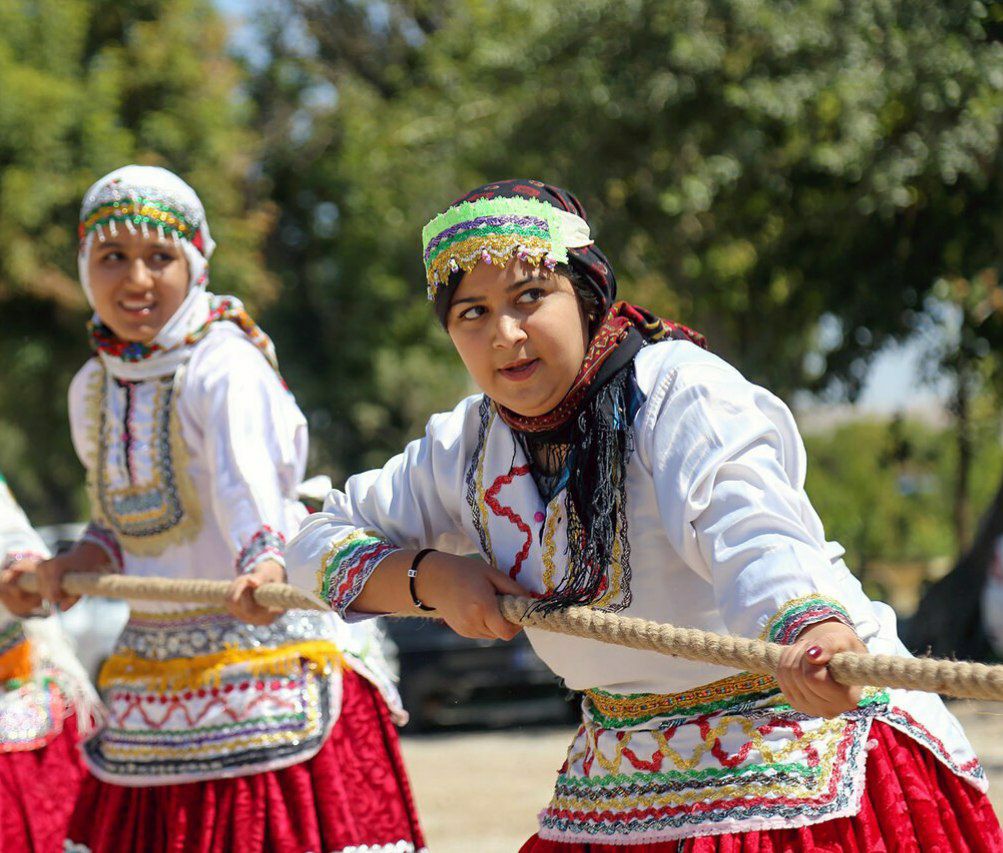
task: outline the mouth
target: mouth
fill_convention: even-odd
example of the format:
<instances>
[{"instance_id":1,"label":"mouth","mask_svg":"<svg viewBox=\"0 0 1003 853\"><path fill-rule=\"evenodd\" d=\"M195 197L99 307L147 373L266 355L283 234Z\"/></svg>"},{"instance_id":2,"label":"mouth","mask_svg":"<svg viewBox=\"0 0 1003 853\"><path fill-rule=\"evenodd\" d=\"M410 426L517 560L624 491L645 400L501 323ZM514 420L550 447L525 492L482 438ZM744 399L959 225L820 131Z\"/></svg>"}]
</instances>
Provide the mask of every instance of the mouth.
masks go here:
<instances>
[{"instance_id":1,"label":"mouth","mask_svg":"<svg viewBox=\"0 0 1003 853\"><path fill-rule=\"evenodd\" d=\"M534 374L540 363L539 359L534 358L532 359L521 359L513 362L499 369L499 373L504 377L512 381L524 381Z\"/></svg>"},{"instance_id":2,"label":"mouth","mask_svg":"<svg viewBox=\"0 0 1003 853\"><path fill-rule=\"evenodd\" d=\"M118 304L119 309L127 315L137 319L147 318L151 316L157 304L155 301L143 300L120 300Z\"/></svg>"}]
</instances>

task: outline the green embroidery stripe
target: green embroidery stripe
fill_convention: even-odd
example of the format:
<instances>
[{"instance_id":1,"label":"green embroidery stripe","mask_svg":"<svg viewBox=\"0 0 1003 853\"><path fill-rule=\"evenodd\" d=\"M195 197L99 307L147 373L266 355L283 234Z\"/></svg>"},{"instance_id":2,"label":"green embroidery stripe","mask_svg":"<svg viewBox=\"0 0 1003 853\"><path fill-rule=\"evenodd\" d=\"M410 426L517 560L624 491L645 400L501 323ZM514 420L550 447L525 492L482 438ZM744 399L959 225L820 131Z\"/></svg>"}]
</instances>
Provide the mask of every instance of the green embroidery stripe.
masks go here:
<instances>
[{"instance_id":1,"label":"green embroidery stripe","mask_svg":"<svg viewBox=\"0 0 1003 853\"><path fill-rule=\"evenodd\" d=\"M523 226L513 223L503 225L493 226L484 226L462 231L441 242L429 257L429 266L434 264L436 259L447 249L466 240L475 238L502 235L507 236L512 235L549 242L550 238L548 230L535 226Z\"/></svg>"},{"instance_id":2,"label":"green embroidery stripe","mask_svg":"<svg viewBox=\"0 0 1003 853\"><path fill-rule=\"evenodd\" d=\"M581 789L626 785L637 785L638 775L642 775L646 784L650 781L668 783L711 780L732 777L738 779L745 774L772 774L777 772L796 773L805 778L816 778L819 774L821 768L812 768L802 763L795 762L790 764L782 764L744 765L739 770L728 768L707 768L702 770L682 771L677 770L638 774L613 774L597 777L583 777L559 774L557 784Z\"/></svg>"},{"instance_id":3,"label":"green embroidery stripe","mask_svg":"<svg viewBox=\"0 0 1003 853\"><path fill-rule=\"evenodd\" d=\"M772 621L768 636L769 641L773 642L781 634L785 631L790 623L806 612L818 608L836 611L848 622L852 622L848 612L838 601L824 596L819 596L800 601L777 614Z\"/></svg>"},{"instance_id":4,"label":"green embroidery stripe","mask_svg":"<svg viewBox=\"0 0 1003 853\"><path fill-rule=\"evenodd\" d=\"M330 600L332 580L339 574L342 564L347 561L351 562L358 551L367 548L385 541L376 537L365 537L351 541L334 555L325 568L323 582L319 596L325 601Z\"/></svg>"},{"instance_id":5,"label":"green embroidery stripe","mask_svg":"<svg viewBox=\"0 0 1003 853\"><path fill-rule=\"evenodd\" d=\"M188 221L182 213L161 202L141 198L136 201L129 199L123 199L118 202L105 202L92 209L83 220L83 231L89 232L99 225L103 225L113 220L120 222L131 220L136 223L146 222L151 225L158 226L183 236L193 233L197 230L194 224ZM175 218L175 224L158 217L138 214L144 208L151 208Z\"/></svg>"},{"instance_id":6,"label":"green embroidery stripe","mask_svg":"<svg viewBox=\"0 0 1003 853\"><path fill-rule=\"evenodd\" d=\"M782 693L775 688L741 693L675 710L668 708L637 717L611 717L604 714L590 702L591 717L604 729L624 729L646 723L658 717L698 717L703 714L709 714L723 710L736 710L740 705L761 701L772 696L777 699L769 707L779 707L785 704ZM607 692L604 690L593 690L593 692L618 698L620 694ZM627 693L626 697L642 696L646 693Z\"/></svg>"}]
</instances>

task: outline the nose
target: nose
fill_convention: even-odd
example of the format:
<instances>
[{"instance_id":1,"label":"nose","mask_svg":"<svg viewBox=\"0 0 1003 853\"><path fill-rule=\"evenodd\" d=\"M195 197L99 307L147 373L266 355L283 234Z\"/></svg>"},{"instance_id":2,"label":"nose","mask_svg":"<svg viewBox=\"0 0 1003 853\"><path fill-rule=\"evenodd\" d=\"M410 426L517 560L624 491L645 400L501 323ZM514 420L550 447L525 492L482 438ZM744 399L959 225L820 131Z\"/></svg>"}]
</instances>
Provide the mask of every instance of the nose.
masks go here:
<instances>
[{"instance_id":1,"label":"nose","mask_svg":"<svg viewBox=\"0 0 1003 853\"><path fill-rule=\"evenodd\" d=\"M509 313L502 312L499 317L495 326L494 347L502 349L509 349L525 340L527 336L520 319Z\"/></svg>"},{"instance_id":2,"label":"nose","mask_svg":"<svg viewBox=\"0 0 1003 853\"><path fill-rule=\"evenodd\" d=\"M151 271L145 262L142 258L135 258L127 266L127 282L145 288L151 286L153 282L153 276Z\"/></svg>"}]
</instances>

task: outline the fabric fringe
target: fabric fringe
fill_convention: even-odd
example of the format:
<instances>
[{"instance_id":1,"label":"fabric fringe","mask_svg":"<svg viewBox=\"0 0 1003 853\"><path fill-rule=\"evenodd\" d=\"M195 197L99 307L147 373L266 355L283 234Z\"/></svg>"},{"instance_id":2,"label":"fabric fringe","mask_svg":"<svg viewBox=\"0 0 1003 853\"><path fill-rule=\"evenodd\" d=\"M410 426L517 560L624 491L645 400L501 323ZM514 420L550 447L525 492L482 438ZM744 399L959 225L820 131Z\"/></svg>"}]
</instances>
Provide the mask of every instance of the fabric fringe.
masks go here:
<instances>
[{"instance_id":1,"label":"fabric fringe","mask_svg":"<svg viewBox=\"0 0 1003 853\"><path fill-rule=\"evenodd\" d=\"M107 712L85 669L80 662L56 618L51 617L43 620L26 620L22 625L31 650L31 666L35 673L46 673L54 680L67 703L68 709L76 715L76 726L81 737L85 737L104 724L107 718Z\"/></svg>"}]
</instances>

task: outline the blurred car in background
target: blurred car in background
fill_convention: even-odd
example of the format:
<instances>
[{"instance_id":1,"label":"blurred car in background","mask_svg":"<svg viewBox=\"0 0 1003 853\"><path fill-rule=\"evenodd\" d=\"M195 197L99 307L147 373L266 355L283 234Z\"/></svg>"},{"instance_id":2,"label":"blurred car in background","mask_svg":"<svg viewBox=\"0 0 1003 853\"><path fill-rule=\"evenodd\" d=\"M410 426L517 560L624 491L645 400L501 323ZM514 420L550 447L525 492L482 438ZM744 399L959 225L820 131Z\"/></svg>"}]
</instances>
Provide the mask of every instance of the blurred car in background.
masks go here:
<instances>
[{"instance_id":1,"label":"blurred car in background","mask_svg":"<svg viewBox=\"0 0 1003 853\"><path fill-rule=\"evenodd\" d=\"M396 646L400 670L400 692L411 719L404 731L415 732L446 726L495 727L550 722L566 722L578 718L577 702L572 700L557 678L533 651L523 632L508 642L463 638L440 621L426 618L391 618L384 621L384 629Z\"/></svg>"}]
</instances>

